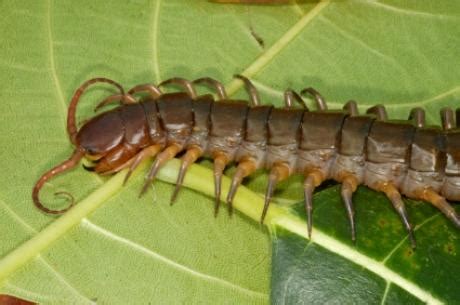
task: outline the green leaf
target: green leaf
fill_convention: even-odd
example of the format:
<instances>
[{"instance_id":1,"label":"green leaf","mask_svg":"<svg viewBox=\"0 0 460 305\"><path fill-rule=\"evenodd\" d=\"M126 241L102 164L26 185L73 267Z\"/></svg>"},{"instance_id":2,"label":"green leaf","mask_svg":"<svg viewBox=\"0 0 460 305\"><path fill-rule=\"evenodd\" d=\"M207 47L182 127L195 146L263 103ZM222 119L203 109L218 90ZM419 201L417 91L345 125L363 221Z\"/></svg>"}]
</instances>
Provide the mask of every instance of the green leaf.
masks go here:
<instances>
[{"instance_id":1,"label":"green leaf","mask_svg":"<svg viewBox=\"0 0 460 305\"><path fill-rule=\"evenodd\" d=\"M357 241L355 245L351 242L347 217L340 199L340 188L332 187L316 194L314 199L315 205L314 223L320 234L314 233L312 242L308 242L296 234L305 230L300 222L300 228L291 221L284 221L280 224L275 224L274 233L271 301L276 304L291 303L307 304L312 302L351 303L355 304L396 303L451 303L460 299L460 295L455 278L460 270L457 250L460 246L457 229L451 224L434 208L426 203L411 201L407 202L408 212L414 225L417 239L417 248L413 250L402 225L388 200L382 195L363 187L355 193L354 200L356 210L357 234ZM292 207L291 213L305 219L303 203Z\"/></svg>"},{"instance_id":2,"label":"green leaf","mask_svg":"<svg viewBox=\"0 0 460 305\"><path fill-rule=\"evenodd\" d=\"M192 190L183 189L176 204L170 208L169 201L173 186L157 180L146 198L137 199L142 177L142 168L128 186L121 187L122 173L107 180L78 168L53 180L43 188L42 199L51 207L61 207L64 203L51 195L56 191L69 191L81 202L77 207L57 220L37 212L29 198L33 184L42 173L68 156L72 150L65 131L66 107L71 96L80 83L94 76L104 76L117 80L127 88L136 84L159 81L176 75L190 79L207 76L221 80L233 97L246 98L242 84L231 79L233 74L242 73L254 80L265 102L281 106L283 89L313 86L331 101L330 108L339 107L351 97L359 102L361 110L377 103L387 105L391 117L405 118L413 106L424 106L430 123L438 122L437 113L442 106L455 106L460 95L458 62L460 6L455 2L369 2L347 1L296 4L283 6L246 6L213 4L205 1L138 1L110 3L89 1L69 2L48 0L39 2L0 2L4 15L0 24L2 39L0 46L0 145L0 231L2 235L0 246L0 292L45 304L97 304L198 303L265 304L269 302L270 256L269 234L256 222L261 208L266 176L259 175L247 181L250 190L241 187L234 204L242 212L229 219L224 211L215 219L212 215L212 176L203 166L193 166L185 182ZM271 298L273 302L295 300L321 302L320 295L336 295L328 300L351 302L340 287L353 288L358 301L380 301L387 289L387 303L413 303L431 294L433 301L454 302L459 299L455 289L458 260L458 232L453 231L447 221L424 203L408 202L409 212L417 224L433 218L418 230L419 248L408 259L403 230L384 198L374 193L360 190L357 201L358 242L355 248L349 244L347 221L336 188L316 195L314 243L303 253L306 231L302 211L271 206L267 221L275 234ZM276 202L292 204L301 198L301 179L294 177L280 186ZM78 112L80 121L90 117L95 103L113 91L89 89ZM314 286L319 278L294 277L284 286L290 270L311 275L330 269L332 279L344 279ZM377 268L393 249L397 249L383 265L396 282L387 287ZM176 160L162 171L160 179L172 182L177 168ZM288 260L278 261L284 250L300 259ZM359 277L360 286L346 284L352 274ZM316 295L303 295L306 286L315 287ZM289 299L278 292L279 287L288 287ZM260 46L251 31L264 40L265 47ZM363 296L359 289L372 292L372 296Z\"/></svg>"}]
</instances>

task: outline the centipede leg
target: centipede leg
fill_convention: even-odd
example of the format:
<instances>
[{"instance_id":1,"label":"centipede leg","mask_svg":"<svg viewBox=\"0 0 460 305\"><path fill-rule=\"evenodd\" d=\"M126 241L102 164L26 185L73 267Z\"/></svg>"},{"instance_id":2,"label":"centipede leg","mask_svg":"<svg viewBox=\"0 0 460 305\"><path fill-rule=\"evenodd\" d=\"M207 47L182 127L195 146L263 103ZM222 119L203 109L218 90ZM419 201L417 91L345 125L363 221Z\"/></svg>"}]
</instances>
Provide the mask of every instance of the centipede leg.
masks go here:
<instances>
[{"instance_id":1,"label":"centipede leg","mask_svg":"<svg viewBox=\"0 0 460 305\"><path fill-rule=\"evenodd\" d=\"M374 114L379 121L385 121L388 119L388 115L386 110L384 106L382 105L377 105L370 108L365 112L368 114Z\"/></svg>"},{"instance_id":2,"label":"centipede leg","mask_svg":"<svg viewBox=\"0 0 460 305\"><path fill-rule=\"evenodd\" d=\"M162 146L163 145L156 144L158 145L152 145L141 150L136 156L125 164L126 167L129 166L129 169L125 176L124 180L123 181L123 185L125 185L128 180L132 174L132 173L138 166L142 161L148 158L152 158L161 150ZM121 170L122 168L118 169Z\"/></svg>"},{"instance_id":3,"label":"centipede leg","mask_svg":"<svg viewBox=\"0 0 460 305\"><path fill-rule=\"evenodd\" d=\"M414 108L410 111L409 120L413 121L414 125L418 128L421 128L425 126L425 112L422 108L418 107Z\"/></svg>"},{"instance_id":4,"label":"centipede leg","mask_svg":"<svg viewBox=\"0 0 460 305\"><path fill-rule=\"evenodd\" d=\"M311 239L312 225L312 220L313 202L312 198L314 189L324 181L324 175L319 171L312 171L306 173L304 183L303 185L304 191L305 208L307 217L307 223L308 235Z\"/></svg>"},{"instance_id":5,"label":"centipede leg","mask_svg":"<svg viewBox=\"0 0 460 305\"><path fill-rule=\"evenodd\" d=\"M222 100L227 99L227 94L224 85L220 82L212 78L208 77L202 77L191 82L194 84L205 84L211 87L216 90L219 100Z\"/></svg>"},{"instance_id":6,"label":"centipede leg","mask_svg":"<svg viewBox=\"0 0 460 305\"><path fill-rule=\"evenodd\" d=\"M249 95L250 101L250 105L253 106L259 106L261 103L259 94L256 88L250 80L246 77L242 75L238 74L237 74L233 76L238 79L242 80Z\"/></svg>"},{"instance_id":7,"label":"centipede leg","mask_svg":"<svg viewBox=\"0 0 460 305\"><path fill-rule=\"evenodd\" d=\"M214 162L214 175L215 197L215 206L214 215L217 216L219 209L220 205L221 189L221 183L223 172L225 168L229 161L228 157L223 153L218 152L213 156Z\"/></svg>"},{"instance_id":8,"label":"centipede leg","mask_svg":"<svg viewBox=\"0 0 460 305\"><path fill-rule=\"evenodd\" d=\"M149 96L155 99L162 95L161 90L156 86L152 84L142 84L134 87L129 90L127 94L117 95L112 95L105 99L101 102L95 107L95 111L99 110L102 107L110 103L115 102L121 101L122 104L132 104L137 102L133 95L140 92L148 92Z\"/></svg>"},{"instance_id":9,"label":"centipede leg","mask_svg":"<svg viewBox=\"0 0 460 305\"><path fill-rule=\"evenodd\" d=\"M456 127L459 128L460 128L460 108L457 108L456 111Z\"/></svg>"},{"instance_id":10,"label":"centipede leg","mask_svg":"<svg viewBox=\"0 0 460 305\"><path fill-rule=\"evenodd\" d=\"M298 93L297 93L291 89L289 89L284 92L284 97L285 107L288 108L292 108L294 103L295 102L296 102L301 105L304 109L308 111L308 108L305 102Z\"/></svg>"},{"instance_id":11,"label":"centipede leg","mask_svg":"<svg viewBox=\"0 0 460 305\"><path fill-rule=\"evenodd\" d=\"M128 94L133 95L140 92L147 92L151 98L156 99L162 95L162 93L160 89L156 86L152 84L140 84L142 85L138 85L132 88L128 91Z\"/></svg>"},{"instance_id":12,"label":"centipede leg","mask_svg":"<svg viewBox=\"0 0 460 305\"><path fill-rule=\"evenodd\" d=\"M182 149L182 147L176 144L171 144L171 145L167 147L158 155L151 168L147 177L144 185L139 195L140 198L147 190L149 186L153 181L157 174L160 168L168 161L175 157Z\"/></svg>"},{"instance_id":13,"label":"centipede leg","mask_svg":"<svg viewBox=\"0 0 460 305\"><path fill-rule=\"evenodd\" d=\"M460 228L460 218L453 207L447 202L445 198L436 193L432 188L422 189L419 197L424 200L429 202L437 208L444 214L445 214L447 218L451 220L454 225L458 228Z\"/></svg>"},{"instance_id":14,"label":"centipede leg","mask_svg":"<svg viewBox=\"0 0 460 305\"><path fill-rule=\"evenodd\" d=\"M120 95L113 95L108 97L103 100L98 104L96 106L94 109L95 113L96 112L101 108L111 103L117 102L121 102L121 104L131 104L136 103L136 101L134 97L133 97L129 94L122 94L124 95L118 94Z\"/></svg>"},{"instance_id":15,"label":"centipede leg","mask_svg":"<svg viewBox=\"0 0 460 305\"><path fill-rule=\"evenodd\" d=\"M385 194L391 202L393 206L398 213L408 233L412 248L415 248L416 246L415 236L414 235L412 226L409 221L407 212L403 201L400 194L397 189L393 184L385 182L386 183L380 183L377 185L377 189L385 193Z\"/></svg>"},{"instance_id":16,"label":"centipede leg","mask_svg":"<svg viewBox=\"0 0 460 305\"><path fill-rule=\"evenodd\" d=\"M455 122L455 118L453 110L450 108L447 107L442 109L441 108L440 112L443 130L449 130L453 128L456 124Z\"/></svg>"},{"instance_id":17,"label":"centipede leg","mask_svg":"<svg viewBox=\"0 0 460 305\"><path fill-rule=\"evenodd\" d=\"M314 99L319 110L324 111L328 109L326 101L324 98L318 91L311 87L307 87L309 88L305 88L299 93L302 95L306 93L309 93Z\"/></svg>"},{"instance_id":18,"label":"centipede leg","mask_svg":"<svg viewBox=\"0 0 460 305\"><path fill-rule=\"evenodd\" d=\"M233 208L233 200L236 193L238 187L241 183L244 178L252 174L256 169L256 165L254 161L250 159L243 161L239 163L235 174L233 177L229 191L226 199L228 204L229 213L232 214Z\"/></svg>"},{"instance_id":19,"label":"centipede leg","mask_svg":"<svg viewBox=\"0 0 460 305\"><path fill-rule=\"evenodd\" d=\"M196 146L192 146L194 147L189 148L181 159L181 166L178 175L176 183L175 189L171 197L170 203L171 205L173 204L182 185L184 180L185 174L190 165L194 163L203 153L202 149Z\"/></svg>"},{"instance_id":20,"label":"centipede leg","mask_svg":"<svg viewBox=\"0 0 460 305\"><path fill-rule=\"evenodd\" d=\"M71 208L74 204L73 198L70 194L65 192L60 192L54 194L65 194L70 198L70 202L69 206L63 209L59 210L52 210L44 206L41 202L39 198L39 193L44 184L49 180L60 173L75 167L78 163L83 157L85 153L84 149L77 148L73 153L71 157L42 175L36 183L33 189L32 196L33 201L36 207L40 210L47 213L54 214L61 214L65 212Z\"/></svg>"},{"instance_id":21,"label":"centipede leg","mask_svg":"<svg viewBox=\"0 0 460 305\"><path fill-rule=\"evenodd\" d=\"M341 197L346 209L350 224L351 232L351 237L354 244L356 241L356 234L354 216L354 211L352 199L353 194L357 188L358 182L355 176L349 174L345 175L342 181L341 192Z\"/></svg>"},{"instance_id":22,"label":"centipede leg","mask_svg":"<svg viewBox=\"0 0 460 305\"><path fill-rule=\"evenodd\" d=\"M356 101L352 100L350 100L344 105L343 110L344 110L351 116L355 116L359 114L359 113Z\"/></svg>"},{"instance_id":23,"label":"centipede leg","mask_svg":"<svg viewBox=\"0 0 460 305\"><path fill-rule=\"evenodd\" d=\"M265 201L260 221L262 225L263 224L267 211L277 183L284 180L289 177L289 168L286 164L282 163L276 163L272 168L269 175L268 184L265 196Z\"/></svg>"},{"instance_id":24,"label":"centipede leg","mask_svg":"<svg viewBox=\"0 0 460 305\"><path fill-rule=\"evenodd\" d=\"M162 86L172 84L178 85L184 88L188 95L193 99L195 99L197 97L197 93L194 87L193 86L192 82L189 81L185 79L177 77L173 77L175 78L171 78L160 83L159 86Z\"/></svg>"}]
</instances>

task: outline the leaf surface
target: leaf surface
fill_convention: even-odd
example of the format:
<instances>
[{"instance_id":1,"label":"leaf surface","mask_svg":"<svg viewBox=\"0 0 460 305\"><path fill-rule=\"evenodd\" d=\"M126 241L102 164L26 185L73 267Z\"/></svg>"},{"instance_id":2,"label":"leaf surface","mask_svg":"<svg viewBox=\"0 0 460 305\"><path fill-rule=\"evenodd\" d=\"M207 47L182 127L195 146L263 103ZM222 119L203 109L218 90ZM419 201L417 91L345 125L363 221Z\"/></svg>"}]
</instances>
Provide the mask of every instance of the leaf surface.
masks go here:
<instances>
[{"instance_id":1,"label":"leaf surface","mask_svg":"<svg viewBox=\"0 0 460 305\"><path fill-rule=\"evenodd\" d=\"M358 100L362 109L377 103L385 103L392 117L405 118L411 106L424 106L429 122L437 122L437 111L444 106L454 106L460 95L458 62L460 9L458 3L446 1L435 5L429 2L327 2L280 6L252 6L224 5L198 1L188 4L181 1L134 1L127 3L107 3L90 1L66 2L49 0L40 2L0 2L4 16L0 22L3 42L0 46L0 145L0 231L2 235L0 253L2 257L44 232L55 219L40 213L33 207L30 197L32 186L40 174L68 156L72 150L65 131L66 109L71 95L81 82L95 76L105 76L121 82L125 87L180 76L191 79L208 76L221 80L233 97L246 98L241 83L232 80L232 74L243 73L255 81L265 102L281 106L283 89L313 86L331 101L330 108L337 107L350 98ZM36 245L37 257L7 277L1 284L0 292L45 304L91 304L200 303L265 304L269 302L270 242L266 230L252 221L260 210L257 193L264 193L266 175L259 175L247 181L251 191L237 197L241 213L230 219L224 211L216 220L212 215L212 199L197 192L183 189L176 205L169 207L172 185L157 181L144 199L137 198L142 178L140 174L122 189L119 176L108 180L79 168L51 181L42 191L42 200L54 208L66 204L51 195L56 191L69 191L80 201L96 190L103 193L94 212L80 215L83 219L75 228L54 230L56 241L43 251ZM435 221L422 227L418 233L420 247L410 259L405 259L404 244L393 253L386 266L408 281L426 289L437 300L457 300L453 267L458 265L458 233L451 230L448 223L426 204L409 202L410 212L418 224L433 216ZM360 200L357 204L359 240L355 251L375 261L384 259L404 235L396 216L376 203L366 210ZM277 254L288 248L294 254L306 241L293 235L289 225L297 224L299 210L271 209L272 224L278 227L274 248L271 300L292 303L278 292L286 277L283 263L297 270L308 269L305 259L298 265L280 261ZM323 205L335 201L334 209L315 208L315 225L340 245L348 243L348 226L336 192L332 189L316 196ZM283 203L297 202L301 197L301 180L295 177L280 186L276 201ZM91 116L95 103L112 92L108 89L88 90L79 110L79 121ZM333 257L324 264L329 268L337 259L344 268L358 268L338 254L324 253L319 240L307 259ZM385 295L386 284L372 273L358 269L358 275L364 278L378 301ZM391 284L386 301L395 303L420 299ZM191 188L204 193L213 183L210 178ZM287 286L294 296L302 296L302 287ZM170 181L174 167L172 163L161 178ZM344 282L325 285L325 294ZM379 216L387 222L384 232L379 226ZM251 31L264 40L264 48L258 43ZM377 202L378 195L371 192L368 199ZM201 169L195 168L190 176L198 177ZM439 283L430 283L434 272Z\"/></svg>"}]
</instances>

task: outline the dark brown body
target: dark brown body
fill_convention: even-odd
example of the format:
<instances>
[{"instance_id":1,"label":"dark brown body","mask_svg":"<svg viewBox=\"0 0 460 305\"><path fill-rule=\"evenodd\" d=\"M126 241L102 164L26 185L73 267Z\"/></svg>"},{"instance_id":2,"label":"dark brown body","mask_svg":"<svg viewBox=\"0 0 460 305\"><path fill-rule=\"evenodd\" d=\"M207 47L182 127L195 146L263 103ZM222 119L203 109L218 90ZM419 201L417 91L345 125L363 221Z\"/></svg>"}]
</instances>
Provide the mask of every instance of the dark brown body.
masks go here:
<instances>
[{"instance_id":1,"label":"dark brown body","mask_svg":"<svg viewBox=\"0 0 460 305\"><path fill-rule=\"evenodd\" d=\"M399 192L411 198L430 201L460 227L457 214L449 205L445 205L439 198L456 201L460 201L460 128L416 127L412 121L390 121L371 114L362 116L345 111L333 111L323 110L311 111L293 108L274 108L270 106L250 106L243 101L222 100L215 103L211 95L199 96L180 92L149 96L137 103L123 105L112 110L100 114L85 123L74 137L79 159L84 155L95 162L94 170L101 174L116 172L126 167L134 168L140 152L154 149L153 155L160 152L150 174L151 181L158 168L167 160L185 150L183 174L189 165L201 156L215 159L216 194L220 199L220 175L227 164L234 162L241 164L239 174L234 180L233 194L227 198L230 203L237 187L243 178L260 168L270 169L270 181L267 193L267 207L275 184L294 173L305 174L306 206L308 211L311 207L308 197L316 186L326 179L333 179L344 184L342 195L346 203L348 197L350 202L347 206L352 223L353 214L351 195L359 184L364 184L375 190L385 192L402 218L407 228L411 230L403 204L398 198ZM38 191L34 200L38 200Z\"/></svg>"}]
</instances>

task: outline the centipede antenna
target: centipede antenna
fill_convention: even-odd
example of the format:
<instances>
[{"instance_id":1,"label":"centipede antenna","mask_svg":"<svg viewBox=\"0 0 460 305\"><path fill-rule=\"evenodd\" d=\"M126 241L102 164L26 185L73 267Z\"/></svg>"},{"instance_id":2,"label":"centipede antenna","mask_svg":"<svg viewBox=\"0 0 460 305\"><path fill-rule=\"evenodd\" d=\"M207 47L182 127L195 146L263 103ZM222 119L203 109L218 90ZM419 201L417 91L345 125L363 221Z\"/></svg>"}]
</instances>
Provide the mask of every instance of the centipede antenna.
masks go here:
<instances>
[{"instance_id":1,"label":"centipede antenna","mask_svg":"<svg viewBox=\"0 0 460 305\"><path fill-rule=\"evenodd\" d=\"M358 183L355 177L351 175L347 175L342 182L341 193L342 200L345 206L347 213L349 219L351 232L351 237L354 244L356 241L356 233L354 215L354 210L353 206L352 197Z\"/></svg>"},{"instance_id":2,"label":"centipede antenna","mask_svg":"<svg viewBox=\"0 0 460 305\"><path fill-rule=\"evenodd\" d=\"M238 164L238 166L235 174L232 179L231 186L228 193L227 197L227 201L229 212L229 214L232 214L233 208L233 200L239 185L240 185L243 179L248 176L252 174L256 169L256 165L253 160L245 160Z\"/></svg>"},{"instance_id":3,"label":"centipede antenna","mask_svg":"<svg viewBox=\"0 0 460 305\"><path fill-rule=\"evenodd\" d=\"M175 189L171 197L170 204L172 205L175 201L178 193L183 183L184 178L186 172L190 165L194 163L202 154L202 149L196 146L194 146L186 151L186 152L182 158L181 166L178 175L176 183Z\"/></svg>"},{"instance_id":4,"label":"centipede antenna","mask_svg":"<svg viewBox=\"0 0 460 305\"><path fill-rule=\"evenodd\" d=\"M215 197L215 205L214 216L217 217L218 211L219 211L221 195L221 184L223 172L228 162L228 159L225 154L221 153L217 153L214 159L214 175Z\"/></svg>"},{"instance_id":5,"label":"centipede antenna","mask_svg":"<svg viewBox=\"0 0 460 305\"><path fill-rule=\"evenodd\" d=\"M442 124L442 126L444 130L449 130L453 128L456 124L455 123L455 118L454 113L452 109L448 107L447 107L440 109L440 113Z\"/></svg>"},{"instance_id":6,"label":"centipede antenna","mask_svg":"<svg viewBox=\"0 0 460 305\"><path fill-rule=\"evenodd\" d=\"M409 120L413 121L414 125L418 128L421 128L425 126L425 112L422 108L418 107L414 108L410 111Z\"/></svg>"},{"instance_id":7,"label":"centipede antenna","mask_svg":"<svg viewBox=\"0 0 460 305\"><path fill-rule=\"evenodd\" d=\"M386 110L384 106L379 104L380 105L376 105L370 108L366 111L367 114L371 114L375 115L378 121L384 121L388 120L388 115Z\"/></svg>"},{"instance_id":8,"label":"centipede antenna","mask_svg":"<svg viewBox=\"0 0 460 305\"><path fill-rule=\"evenodd\" d=\"M156 99L162 95L163 94L160 89L156 86L152 84L140 84L142 85L138 85L132 88L128 91L128 94L133 95L142 92L147 92L151 98Z\"/></svg>"},{"instance_id":9,"label":"centipede antenna","mask_svg":"<svg viewBox=\"0 0 460 305\"><path fill-rule=\"evenodd\" d=\"M119 94L117 95L113 95L106 98L97 105L94 109L95 113L96 112L101 108L111 103L117 102L121 102L121 104L131 104L136 103L136 102L135 98L128 94L121 95Z\"/></svg>"},{"instance_id":10,"label":"centipede antenna","mask_svg":"<svg viewBox=\"0 0 460 305\"><path fill-rule=\"evenodd\" d=\"M184 88L187 93L192 99L196 99L197 98L197 94L195 89L191 81L182 78L176 77L172 78L171 78L160 83L159 86L162 86L172 84L178 85Z\"/></svg>"},{"instance_id":11,"label":"centipede antenna","mask_svg":"<svg viewBox=\"0 0 460 305\"><path fill-rule=\"evenodd\" d=\"M352 100L350 100L344 105L343 110L344 110L351 116L355 116L359 114L358 106L357 105L356 101Z\"/></svg>"},{"instance_id":12,"label":"centipede antenna","mask_svg":"<svg viewBox=\"0 0 460 305\"><path fill-rule=\"evenodd\" d=\"M175 157L175 155L181 151L182 147L176 144L171 144L171 145L165 148L158 156L154 162L151 168L147 177L144 185L139 195L140 198L147 190L150 185L154 180L160 168L168 161Z\"/></svg>"},{"instance_id":13,"label":"centipede antenna","mask_svg":"<svg viewBox=\"0 0 460 305\"><path fill-rule=\"evenodd\" d=\"M303 95L306 93L309 93L314 99L316 103L319 110L324 111L328 109L326 101L324 98L318 91L311 87L309 87L301 90L300 94Z\"/></svg>"},{"instance_id":14,"label":"centipede antenna","mask_svg":"<svg viewBox=\"0 0 460 305\"><path fill-rule=\"evenodd\" d=\"M300 95L291 89L289 89L284 92L284 97L285 107L288 108L292 108L294 103L295 102L296 102L302 106L303 108L304 109L308 111L308 108L305 102Z\"/></svg>"},{"instance_id":15,"label":"centipede antenna","mask_svg":"<svg viewBox=\"0 0 460 305\"><path fill-rule=\"evenodd\" d=\"M85 153L84 149L78 148L73 152L70 158L64 161L58 165L54 167L42 175L36 183L33 189L32 194L32 198L35 205L38 209L46 213L53 214L62 214L68 210L74 205L74 201L72 196L68 192L67 195L70 199L70 203L68 207L60 210L53 210L45 207L41 202L39 198L39 193L44 184L49 180L55 176L76 166L83 157ZM59 195L59 192L54 195ZM60 192L62 194L64 192Z\"/></svg>"},{"instance_id":16,"label":"centipede antenna","mask_svg":"<svg viewBox=\"0 0 460 305\"><path fill-rule=\"evenodd\" d=\"M124 90L122 86L116 82L112 80L107 78L98 77L89 80L83 83L75 92L73 96L69 105L67 117L67 130L72 144L77 145L76 138L77 133L76 116L76 109L81 96L86 89L91 85L96 83L103 82L108 83L113 85L119 89L121 95L125 94Z\"/></svg>"},{"instance_id":17,"label":"centipede antenna","mask_svg":"<svg viewBox=\"0 0 460 305\"><path fill-rule=\"evenodd\" d=\"M227 94L224 85L220 82L212 78L208 77L203 77L192 81L192 83L197 84L205 84L211 87L216 90L219 99L222 100L227 99Z\"/></svg>"},{"instance_id":18,"label":"centipede antenna","mask_svg":"<svg viewBox=\"0 0 460 305\"><path fill-rule=\"evenodd\" d=\"M253 84L248 78L244 76L239 74L235 74L234 77L239 79L242 80L249 95L251 106L259 106L261 103L259 94L256 88Z\"/></svg>"}]
</instances>

